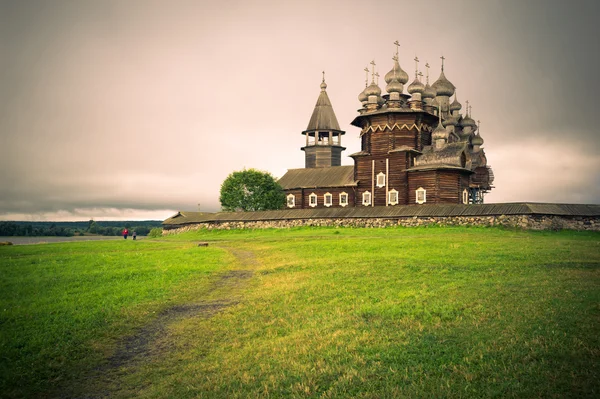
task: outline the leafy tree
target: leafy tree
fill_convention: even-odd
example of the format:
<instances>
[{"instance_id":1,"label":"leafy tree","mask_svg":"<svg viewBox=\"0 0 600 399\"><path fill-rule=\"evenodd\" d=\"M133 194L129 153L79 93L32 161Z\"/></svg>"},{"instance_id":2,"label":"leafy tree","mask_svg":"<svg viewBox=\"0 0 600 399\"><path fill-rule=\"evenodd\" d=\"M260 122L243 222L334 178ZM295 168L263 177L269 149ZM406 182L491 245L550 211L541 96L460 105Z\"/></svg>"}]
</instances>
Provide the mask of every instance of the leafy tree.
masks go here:
<instances>
[{"instance_id":1,"label":"leafy tree","mask_svg":"<svg viewBox=\"0 0 600 399\"><path fill-rule=\"evenodd\" d=\"M255 211L280 209L284 206L285 200L285 196L281 187L270 173L266 172L262 172L254 169L232 172L224 181L221 186L220 195L220 200L223 210L228 211Z\"/></svg>"},{"instance_id":2,"label":"leafy tree","mask_svg":"<svg viewBox=\"0 0 600 399\"><path fill-rule=\"evenodd\" d=\"M99 234L99 227L98 225L95 221L91 221L90 225L89 223L88 231L92 234Z\"/></svg>"},{"instance_id":3,"label":"leafy tree","mask_svg":"<svg viewBox=\"0 0 600 399\"><path fill-rule=\"evenodd\" d=\"M148 237L153 238L158 238L162 236L162 228L152 228L149 233L148 236Z\"/></svg>"}]
</instances>

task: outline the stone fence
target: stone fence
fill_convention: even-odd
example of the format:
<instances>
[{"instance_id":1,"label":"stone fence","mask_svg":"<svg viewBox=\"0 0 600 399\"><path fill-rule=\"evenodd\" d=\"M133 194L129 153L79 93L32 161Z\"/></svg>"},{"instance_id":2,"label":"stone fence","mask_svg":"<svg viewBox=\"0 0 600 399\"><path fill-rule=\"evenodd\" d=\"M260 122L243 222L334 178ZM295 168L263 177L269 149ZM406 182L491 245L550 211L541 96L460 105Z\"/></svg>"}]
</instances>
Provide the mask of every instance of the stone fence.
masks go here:
<instances>
[{"instance_id":1,"label":"stone fence","mask_svg":"<svg viewBox=\"0 0 600 399\"><path fill-rule=\"evenodd\" d=\"M382 228L396 226L412 227L425 226L471 226L484 227L501 226L509 228L536 230L552 230L556 231L564 229L573 230L579 230L600 231L600 218L596 216L559 216L537 215L501 215L497 216L475 216L413 217L381 218L324 218L290 219L251 221L212 221L173 226L163 229L163 235L177 234L182 232L193 231L201 229L251 229L274 228L287 228L305 226L352 227L369 228Z\"/></svg>"}]
</instances>

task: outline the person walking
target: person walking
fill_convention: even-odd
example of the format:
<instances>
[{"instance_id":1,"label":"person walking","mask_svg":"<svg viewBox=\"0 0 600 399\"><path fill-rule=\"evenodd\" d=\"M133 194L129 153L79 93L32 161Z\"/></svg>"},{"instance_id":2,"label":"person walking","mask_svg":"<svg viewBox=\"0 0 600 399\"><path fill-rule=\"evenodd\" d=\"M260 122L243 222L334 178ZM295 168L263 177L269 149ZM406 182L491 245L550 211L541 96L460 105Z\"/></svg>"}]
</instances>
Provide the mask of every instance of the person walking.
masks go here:
<instances>
[{"instance_id":1,"label":"person walking","mask_svg":"<svg viewBox=\"0 0 600 399\"><path fill-rule=\"evenodd\" d=\"M127 228L126 227L123 231L123 238L126 239L127 239L128 235L128 233L129 233Z\"/></svg>"},{"instance_id":2,"label":"person walking","mask_svg":"<svg viewBox=\"0 0 600 399\"><path fill-rule=\"evenodd\" d=\"M137 235L135 230L134 232L133 230L132 235L132 239L135 240L136 240Z\"/></svg>"}]
</instances>

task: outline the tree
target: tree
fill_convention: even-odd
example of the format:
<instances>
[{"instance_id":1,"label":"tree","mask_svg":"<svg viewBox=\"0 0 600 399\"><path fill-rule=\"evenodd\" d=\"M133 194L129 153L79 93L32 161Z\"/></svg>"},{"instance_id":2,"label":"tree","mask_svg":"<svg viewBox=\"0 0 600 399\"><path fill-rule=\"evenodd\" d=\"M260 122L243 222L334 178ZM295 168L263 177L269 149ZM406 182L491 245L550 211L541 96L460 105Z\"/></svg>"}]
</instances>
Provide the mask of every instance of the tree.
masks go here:
<instances>
[{"instance_id":1,"label":"tree","mask_svg":"<svg viewBox=\"0 0 600 399\"><path fill-rule=\"evenodd\" d=\"M271 174L267 172L262 172L254 169L232 172L224 181L221 186L220 195L220 200L223 210L228 211L255 211L280 209L284 206L285 200L285 196L283 190Z\"/></svg>"}]
</instances>

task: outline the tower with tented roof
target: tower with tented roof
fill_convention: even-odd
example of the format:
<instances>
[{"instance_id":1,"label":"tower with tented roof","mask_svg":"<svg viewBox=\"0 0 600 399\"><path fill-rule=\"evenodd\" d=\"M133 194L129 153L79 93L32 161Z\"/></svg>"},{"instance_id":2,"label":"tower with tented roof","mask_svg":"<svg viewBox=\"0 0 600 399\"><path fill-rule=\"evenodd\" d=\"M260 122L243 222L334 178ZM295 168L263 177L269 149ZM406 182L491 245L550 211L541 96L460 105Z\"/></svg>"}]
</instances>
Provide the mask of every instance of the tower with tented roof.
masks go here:
<instances>
[{"instance_id":1,"label":"tower with tented roof","mask_svg":"<svg viewBox=\"0 0 600 399\"><path fill-rule=\"evenodd\" d=\"M315 168L335 166L341 166L341 152L346 149L341 145L341 137L346 133L341 130L331 103L326 90L328 85L325 82L325 72L320 86L321 90L306 130L301 133L306 136L306 141L305 146L301 148L305 153L305 168Z\"/></svg>"}]
</instances>

